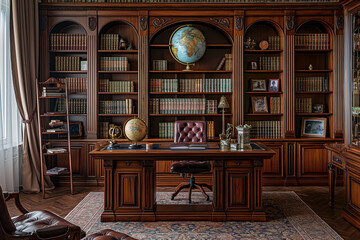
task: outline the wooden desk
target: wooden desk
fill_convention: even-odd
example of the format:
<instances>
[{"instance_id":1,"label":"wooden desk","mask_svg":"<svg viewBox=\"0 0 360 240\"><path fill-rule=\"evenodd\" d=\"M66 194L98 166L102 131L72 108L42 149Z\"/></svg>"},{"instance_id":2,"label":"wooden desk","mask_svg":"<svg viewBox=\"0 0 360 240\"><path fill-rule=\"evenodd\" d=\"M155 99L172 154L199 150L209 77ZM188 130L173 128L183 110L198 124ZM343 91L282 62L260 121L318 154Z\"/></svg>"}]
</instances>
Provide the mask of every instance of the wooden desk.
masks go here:
<instances>
[{"instance_id":1,"label":"wooden desk","mask_svg":"<svg viewBox=\"0 0 360 240\"><path fill-rule=\"evenodd\" d=\"M263 149L259 150L237 151L215 149L218 144L209 144L210 149L202 150L170 151L167 144L161 144L159 149L145 150L111 150L101 151L103 146L99 145L90 153L93 157L103 160L105 171L104 191L105 195L104 204L104 211L101 217L101 221L147 221L170 220L200 220L223 221L265 221L266 217L262 204L262 172L263 160L271 157L276 153L264 145L257 143ZM156 161L170 160L208 160L213 161L213 205L162 205L156 204L155 169Z\"/></svg>"}]
</instances>

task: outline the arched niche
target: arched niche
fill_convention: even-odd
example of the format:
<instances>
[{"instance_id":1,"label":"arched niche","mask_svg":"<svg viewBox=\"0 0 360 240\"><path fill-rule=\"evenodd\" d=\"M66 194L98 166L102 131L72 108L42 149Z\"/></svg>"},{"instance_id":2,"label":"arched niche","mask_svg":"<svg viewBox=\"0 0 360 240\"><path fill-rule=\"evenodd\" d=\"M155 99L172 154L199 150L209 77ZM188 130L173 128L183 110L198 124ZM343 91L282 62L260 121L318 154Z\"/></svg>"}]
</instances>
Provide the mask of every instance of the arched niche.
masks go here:
<instances>
[{"instance_id":1,"label":"arched niche","mask_svg":"<svg viewBox=\"0 0 360 240\"><path fill-rule=\"evenodd\" d=\"M126 46L128 47L130 43L131 45L132 43L133 49L138 49L138 34L134 26L129 23L125 21L114 21L107 24L100 30L99 35L99 41L98 41L100 50L102 49L101 42L101 35L106 34L118 34L119 36L119 40L122 39L126 42Z\"/></svg>"}]
</instances>

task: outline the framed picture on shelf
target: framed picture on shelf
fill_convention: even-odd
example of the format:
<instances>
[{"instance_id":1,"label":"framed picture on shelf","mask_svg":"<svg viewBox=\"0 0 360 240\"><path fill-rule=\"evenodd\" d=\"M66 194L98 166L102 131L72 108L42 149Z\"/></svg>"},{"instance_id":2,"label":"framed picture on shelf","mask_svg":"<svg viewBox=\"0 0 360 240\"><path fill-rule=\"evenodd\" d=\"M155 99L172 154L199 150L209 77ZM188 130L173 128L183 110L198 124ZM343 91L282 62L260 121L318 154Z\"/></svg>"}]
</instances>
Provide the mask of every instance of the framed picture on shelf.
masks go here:
<instances>
[{"instance_id":1,"label":"framed picture on shelf","mask_svg":"<svg viewBox=\"0 0 360 240\"><path fill-rule=\"evenodd\" d=\"M260 97L256 97L252 96L252 112L255 113L268 113L268 108L266 96Z\"/></svg>"},{"instance_id":2,"label":"framed picture on shelf","mask_svg":"<svg viewBox=\"0 0 360 240\"><path fill-rule=\"evenodd\" d=\"M303 118L302 121L301 132L301 136L306 137L320 137L318 138L326 137L327 118Z\"/></svg>"},{"instance_id":3,"label":"framed picture on shelf","mask_svg":"<svg viewBox=\"0 0 360 240\"><path fill-rule=\"evenodd\" d=\"M69 123L70 129L70 136L73 137L82 137L82 122L71 122ZM64 123L64 127L67 132L67 123Z\"/></svg>"},{"instance_id":4,"label":"framed picture on shelf","mask_svg":"<svg viewBox=\"0 0 360 240\"><path fill-rule=\"evenodd\" d=\"M267 91L266 86L266 80L264 79L252 79L250 80L251 86L251 91Z\"/></svg>"},{"instance_id":5,"label":"framed picture on shelf","mask_svg":"<svg viewBox=\"0 0 360 240\"><path fill-rule=\"evenodd\" d=\"M315 113L323 113L324 111L324 105L322 104L313 104L312 107L312 112Z\"/></svg>"},{"instance_id":6,"label":"framed picture on shelf","mask_svg":"<svg viewBox=\"0 0 360 240\"><path fill-rule=\"evenodd\" d=\"M279 79L269 79L269 92L278 92L279 90Z\"/></svg>"}]
</instances>

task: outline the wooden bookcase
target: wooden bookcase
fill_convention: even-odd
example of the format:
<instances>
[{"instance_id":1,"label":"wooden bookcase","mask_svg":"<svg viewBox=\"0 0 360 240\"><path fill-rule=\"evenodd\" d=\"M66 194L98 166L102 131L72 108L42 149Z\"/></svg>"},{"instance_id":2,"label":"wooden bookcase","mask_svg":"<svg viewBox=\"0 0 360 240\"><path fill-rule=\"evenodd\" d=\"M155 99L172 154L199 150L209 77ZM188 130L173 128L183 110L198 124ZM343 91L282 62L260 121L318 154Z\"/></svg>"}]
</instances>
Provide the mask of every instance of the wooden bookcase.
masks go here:
<instances>
[{"instance_id":1,"label":"wooden bookcase","mask_svg":"<svg viewBox=\"0 0 360 240\"><path fill-rule=\"evenodd\" d=\"M261 122L268 121L278 121L280 126L278 139L270 136L256 137L252 140L263 142L278 154L264 164L264 185L276 185L327 184L326 151L323 144L330 142L342 142L344 126L343 119L343 57L344 40L342 23L343 17L343 7L337 3L323 3L309 4L287 3L267 4L265 9L259 9L259 4L225 4L211 3L206 7L199 3L169 3L165 4L147 3L44 3L40 4L41 25L40 38L40 81L44 81L51 76L59 78L67 76L72 77L87 77L87 94L74 94L69 98L88 98L87 115L70 115L70 121L82 121L84 128L83 138L72 139L74 175L74 184L101 184L103 180L103 169L100 161L95 161L88 153L98 141L105 141L102 127L104 122L122 126L127 118L137 116L145 120L148 126L148 135L145 141L154 142L174 141L171 137L159 137L159 124L179 120L197 120L214 121L214 138L209 141L218 141L218 136L221 131L221 110L210 114L181 114L155 113L151 111L151 99L166 99L193 98L219 101L223 94L231 105L226 111L225 119L236 126L251 121ZM169 51L169 39L175 28L191 23L205 35L207 42L206 54L188 72L184 72L185 67L174 60ZM231 79L231 92L182 91L170 92L152 90L152 79L179 79L195 79L209 79L222 78ZM50 33L84 33L87 37L87 49L79 51L50 51ZM306 138L301 136L301 120L306 117L327 118L327 132L325 138ZM54 60L56 55L67 56L78 56L88 61L88 70L83 72L62 72L54 71ZM329 44L327 49L298 49L295 41L299 34L329 34ZM323 77L328 79L328 91L297 91L296 85L298 77ZM101 101L132 99L134 108L132 114L104 113L101 109ZM103 34L118 34L127 44L132 43L133 49L103 49L101 41ZM103 70L101 62L103 57L126 57L131 67L126 71ZM313 104L324 104L324 113L296 113L296 99L300 97L311 98ZM102 79L122 82L129 81L134 82L133 92L104 91ZM250 62L259 62L260 57L275 57L279 59L279 68L269 70L249 69ZM159 185L176 185L181 178L171 176L169 162L157 166L158 172L163 174L158 181ZM251 99L254 97L266 97L269 111L264 113L253 113ZM261 92L251 91L250 79L265 79L267 91ZM232 69L216 70L225 54L232 54ZM275 35L278 40L278 47L261 50L258 43L263 40L269 41ZM280 109L277 113L270 112L270 100L273 96L280 99ZM153 68L153 60L167 60L167 70L157 70ZM269 79L279 79L279 92L269 92ZM256 44L254 49L247 49L244 45L249 37L253 38ZM54 146L64 146L65 140L51 140ZM211 178L205 175L201 180L210 182ZM59 178L57 182L67 184L66 180ZM313 64L313 70L308 70L309 64ZM123 138L119 142L128 141Z\"/></svg>"}]
</instances>

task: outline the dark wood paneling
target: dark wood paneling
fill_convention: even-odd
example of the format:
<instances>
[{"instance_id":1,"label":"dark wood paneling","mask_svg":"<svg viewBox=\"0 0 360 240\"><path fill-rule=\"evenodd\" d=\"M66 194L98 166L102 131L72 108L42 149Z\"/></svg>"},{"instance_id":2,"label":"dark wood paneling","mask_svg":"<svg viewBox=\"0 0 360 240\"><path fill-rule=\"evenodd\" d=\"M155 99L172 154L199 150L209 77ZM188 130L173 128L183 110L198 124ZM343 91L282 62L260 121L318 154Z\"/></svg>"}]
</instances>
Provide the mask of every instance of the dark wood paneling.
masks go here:
<instances>
[{"instance_id":1,"label":"dark wood paneling","mask_svg":"<svg viewBox=\"0 0 360 240\"><path fill-rule=\"evenodd\" d=\"M250 209L250 186L251 176L250 172L243 171L235 172L230 172L226 171L226 180L225 184L226 190L226 195L228 195L228 202L226 202L225 207L226 210L231 210L233 207L240 208Z\"/></svg>"}]
</instances>

